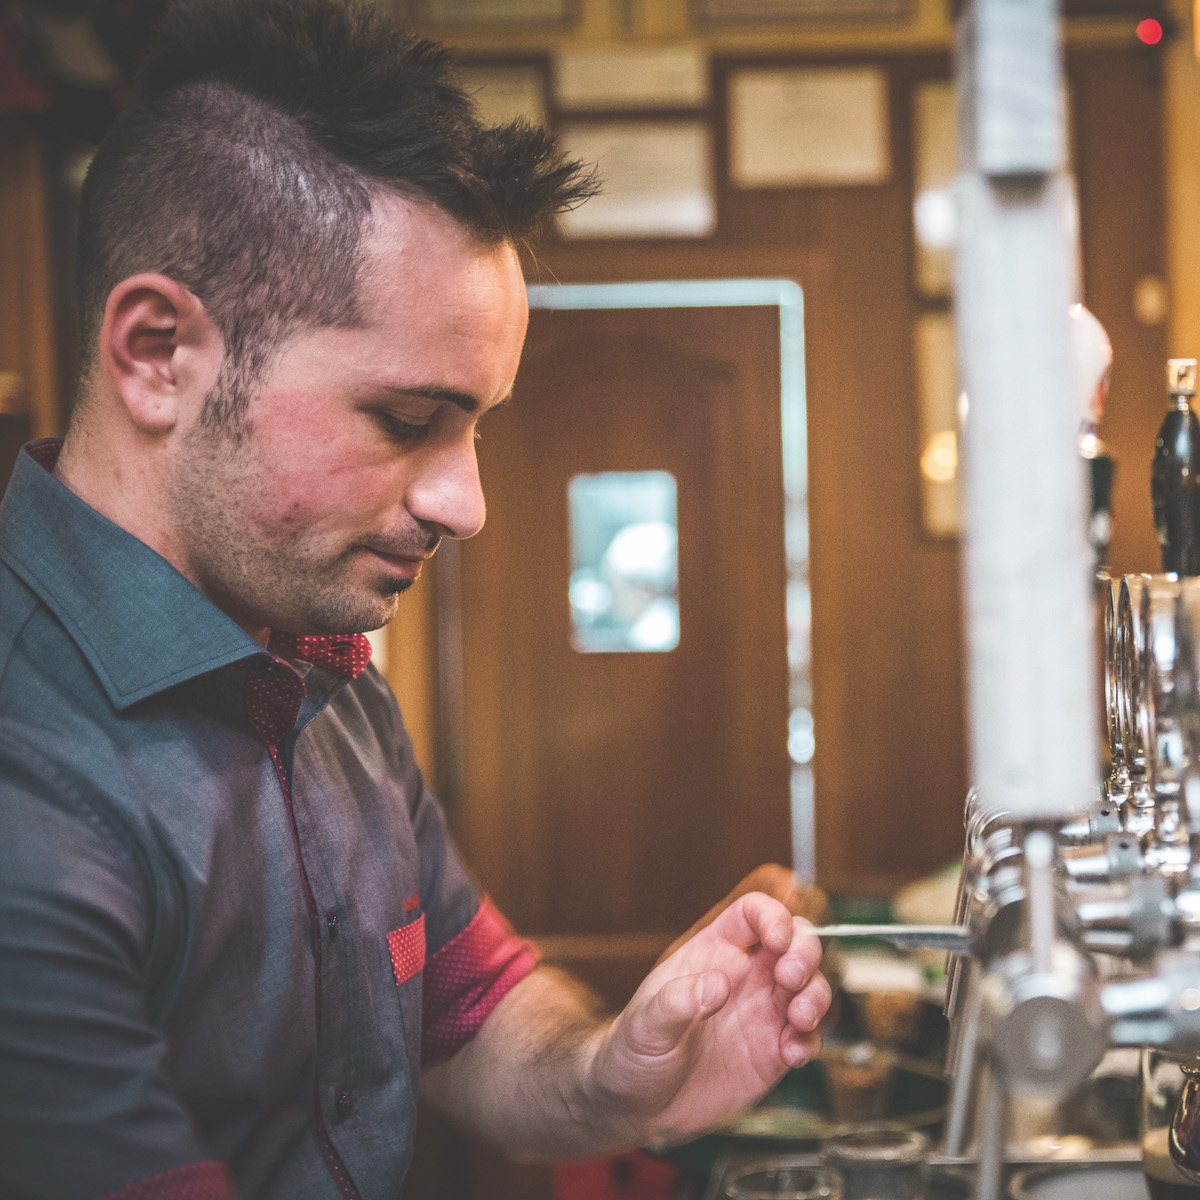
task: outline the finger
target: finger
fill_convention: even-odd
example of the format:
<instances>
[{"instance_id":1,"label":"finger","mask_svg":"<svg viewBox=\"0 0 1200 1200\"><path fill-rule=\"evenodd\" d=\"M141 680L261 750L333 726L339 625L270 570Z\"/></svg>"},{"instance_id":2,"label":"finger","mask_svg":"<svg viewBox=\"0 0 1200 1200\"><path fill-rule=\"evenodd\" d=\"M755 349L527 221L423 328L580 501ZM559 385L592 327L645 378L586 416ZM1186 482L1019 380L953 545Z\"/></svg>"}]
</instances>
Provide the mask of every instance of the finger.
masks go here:
<instances>
[{"instance_id":1,"label":"finger","mask_svg":"<svg viewBox=\"0 0 1200 1200\"><path fill-rule=\"evenodd\" d=\"M777 873L787 870L777 864L769 864L756 868L739 882L733 889L681 935L673 941L659 957L655 965L662 962L697 933L711 924L731 905L749 891L762 891L775 896L785 903L782 896L777 895L776 889L785 886Z\"/></svg>"},{"instance_id":2,"label":"finger","mask_svg":"<svg viewBox=\"0 0 1200 1200\"><path fill-rule=\"evenodd\" d=\"M822 946L819 938L811 933L812 926L803 918L793 918L791 936L787 950L780 957L775 966L775 980L784 988L799 991L815 973L822 956Z\"/></svg>"},{"instance_id":3,"label":"finger","mask_svg":"<svg viewBox=\"0 0 1200 1200\"><path fill-rule=\"evenodd\" d=\"M780 1040L780 1055L784 1063L792 1069L802 1066L817 1056L821 1047L821 1034L814 1032L802 1033L787 1025L783 1030Z\"/></svg>"},{"instance_id":4,"label":"finger","mask_svg":"<svg viewBox=\"0 0 1200 1200\"><path fill-rule=\"evenodd\" d=\"M752 891L761 892L778 900L795 916L804 917L814 923L821 923L828 913L828 898L823 890L813 885L803 883L793 871L777 863L768 863L758 867L743 879L723 903L725 907L742 895Z\"/></svg>"},{"instance_id":5,"label":"finger","mask_svg":"<svg viewBox=\"0 0 1200 1200\"><path fill-rule=\"evenodd\" d=\"M802 883L793 871L777 863L767 863L757 867L746 876L721 900L668 946L656 961L655 966L662 962L697 933L711 924L736 901L749 892L761 892L778 900L794 915L805 917L815 923L827 923L829 912L828 896L815 885Z\"/></svg>"},{"instance_id":6,"label":"finger","mask_svg":"<svg viewBox=\"0 0 1200 1200\"><path fill-rule=\"evenodd\" d=\"M823 975L818 972L798 994L793 997L787 1008L787 1020L791 1027L803 1033L811 1032L817 1028L832 1002L832 988Z\"/></svg>"},{"instance_id":7,"label":"finger","mask_svg":"<svg viewBox=\"0 0 1200 1200\"><path fill-rule=\"evenodd\" d=\"M774 954L782 955L791 943L793 918L782 903L762 893L754 892L741 897L714 921L714 930L731 943L744 949L749 949L759 944Z\"/></svg>"},{"instance_id":8,"label":"finger","mask_svg":"<svg viewBox=\"0 0 1200 1200\"><path fill-rule=\"evenodd\" d=\"M629 1013L629 1036L631 1047L635 1052L651 1056L666 1054L676 1047L695 1023L719 1010L727 1001L731 989L729 979L723 972L714 970L672 979Z\"/></svg>"}]
</instances>

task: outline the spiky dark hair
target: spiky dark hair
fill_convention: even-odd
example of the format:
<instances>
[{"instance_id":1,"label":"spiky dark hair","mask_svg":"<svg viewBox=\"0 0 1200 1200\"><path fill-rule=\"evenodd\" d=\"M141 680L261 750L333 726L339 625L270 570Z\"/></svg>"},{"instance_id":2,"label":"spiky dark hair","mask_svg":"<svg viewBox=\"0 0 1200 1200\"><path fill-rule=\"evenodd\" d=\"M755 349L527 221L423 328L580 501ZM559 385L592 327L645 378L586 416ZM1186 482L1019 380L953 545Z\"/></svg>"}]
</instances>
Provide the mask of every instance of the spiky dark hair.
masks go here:
<instances>
[{"instance_id":1,"label":"spiky dark hair","mask_svg":"<svg viewBox=\"0 0 1200 1200\"><path fill-rule=\"evenodd\" d=\"M237 417L238 398L281 342L298 327L355 323L361 244L373 193L382 188L435 203L482 241L523 243L555 213L573 206L595 191L594 178L577 163L564 158L547 132L526 122L485 127L450 69L445 49L395 28L373 8L351 0L173 0L134 83L132 100L119 115L92 162L81 196L77 272L85 368L92 357L108 294L120 280L144 271L160 272L184 284L200 298L225 337L227 366L238 375L217 388L210 417L218 423Z\"/></svg>"}]
</instances>

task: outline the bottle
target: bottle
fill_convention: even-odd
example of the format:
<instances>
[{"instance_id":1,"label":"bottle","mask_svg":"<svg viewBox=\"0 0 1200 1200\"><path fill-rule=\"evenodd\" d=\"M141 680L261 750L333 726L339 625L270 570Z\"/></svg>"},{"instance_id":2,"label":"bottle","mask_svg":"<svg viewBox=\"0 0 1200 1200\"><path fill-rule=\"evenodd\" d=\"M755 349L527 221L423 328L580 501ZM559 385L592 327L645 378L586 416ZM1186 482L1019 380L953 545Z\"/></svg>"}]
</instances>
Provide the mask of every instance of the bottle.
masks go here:
<instances>
[{"instance_id":1,"label":"bottle","mask_svg":"<svg viewBox=\"0 0 1200 1200\"><path fill-rule=\"evenodd\" d=\"M1183 576L1200 575L1200 424L1190 407L1190 399L1195 393L1196 359L1173 359L1168 362L1169 407L1158 433L1152 465L1151 489L1155 528L1162 551L1162 571Z\"/></svg>"}]
</instances>

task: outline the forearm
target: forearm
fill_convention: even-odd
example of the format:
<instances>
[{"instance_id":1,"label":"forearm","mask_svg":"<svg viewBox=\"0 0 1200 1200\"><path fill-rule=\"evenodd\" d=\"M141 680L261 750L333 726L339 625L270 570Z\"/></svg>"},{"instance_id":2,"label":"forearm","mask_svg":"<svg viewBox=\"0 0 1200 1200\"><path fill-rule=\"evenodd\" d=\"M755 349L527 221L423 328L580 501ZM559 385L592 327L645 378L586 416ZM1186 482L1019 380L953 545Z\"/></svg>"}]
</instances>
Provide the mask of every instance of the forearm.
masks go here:
<instances>
[{"instance_id":1,"label":"forearm","mask_svg":"<svg viewBox=\"0 0 1200 1200\"><path fill-rule=\"evenodd\" d=\"M760 892L740 898L651 971L623 1011L611 1021L600 1014L594 996L570 977L545 967L535 970L507 994L467 1046L426 1073L422 1086L431 1101L516 1156L543 1159L601 1155L632 1146L683 1142L720 1125L771 1089L787 1070L809 1060L819 1047L818 1024L830 1001L829 986L817 970L821 943L783 905Z\"/></svg>"},{"instance_id":2,"label":"forearm","mask_svg":"<svg viewBox=\"0 0 1200 1200\"><path fill-rule=\"evenodd\" d=\"M515 1157L543 1161L609 1153L638 1143L635 1124L606 1104L595 1084L594 1059L612 1019L603 1014L599 999L579 981L557 969L541 966L530 974L505 997L471 1041L448 1060L422 1071L421 1091L434 1105Z\"/></svg>"}]
</instances>

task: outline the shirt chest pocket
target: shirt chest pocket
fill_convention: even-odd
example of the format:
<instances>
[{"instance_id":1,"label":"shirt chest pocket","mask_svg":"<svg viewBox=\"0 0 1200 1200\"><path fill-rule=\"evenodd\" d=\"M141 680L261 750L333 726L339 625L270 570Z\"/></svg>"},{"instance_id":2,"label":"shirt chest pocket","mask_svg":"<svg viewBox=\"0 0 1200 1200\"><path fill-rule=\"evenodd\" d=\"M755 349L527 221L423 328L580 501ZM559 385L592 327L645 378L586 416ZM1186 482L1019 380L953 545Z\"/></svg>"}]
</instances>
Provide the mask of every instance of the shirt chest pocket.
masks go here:
<instances>
[{"instance_id":1,"label":"shirt chest pocket","mask_svg":"<svg viewBox=\"0 0 1200 1200\"><path fill-rule=\"evenodd\" d=\"M425 917L422 912L416 919L403 926L388 933L387 940L394 973L397 986L402 986L421 972L425 966L426 952L425 927Z\"/></svg>"}]
</instances>

